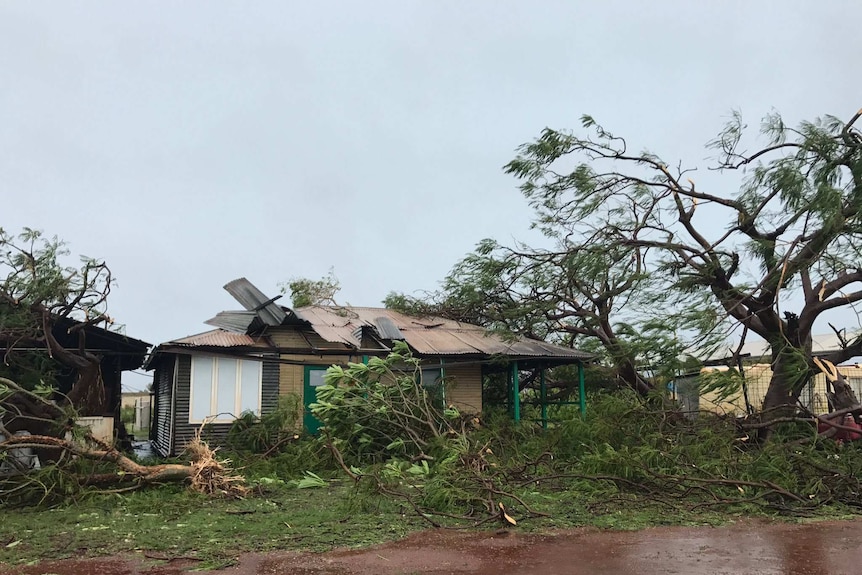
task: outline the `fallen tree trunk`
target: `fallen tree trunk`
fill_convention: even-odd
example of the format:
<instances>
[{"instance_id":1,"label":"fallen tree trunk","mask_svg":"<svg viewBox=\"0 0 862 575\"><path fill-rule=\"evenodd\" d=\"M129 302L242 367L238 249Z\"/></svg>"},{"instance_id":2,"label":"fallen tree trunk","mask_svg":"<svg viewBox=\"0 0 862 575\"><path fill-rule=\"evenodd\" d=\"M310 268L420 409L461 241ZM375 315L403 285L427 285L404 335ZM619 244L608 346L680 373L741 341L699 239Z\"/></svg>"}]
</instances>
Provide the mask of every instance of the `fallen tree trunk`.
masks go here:
<instances>
[{"instance_id":1,"label":"fallen tree trunk","mask_svg":"<svg viewBox=\"0 0 862 575\"><path fill-rule=\"evenodd\" d=\"M13 436L0 443L0 452L6 452L15 449L38 448L60 450L70 455L115 464L119 471L114 475L116 484L132 480L142 485L155 483L187 481L193 490L208 494L217 494L233 496L244 496L247 492L242 476L232 474L227 461L221 461L215 458L215 452L198 438L191 442L188 449L191 459L190 464L175 464L141 465L125 455L120 451L89 436L84 441L72 440L42 435ZM103 473L100 477L102 483L108 476Z\"/></svg>"}]
</instances>

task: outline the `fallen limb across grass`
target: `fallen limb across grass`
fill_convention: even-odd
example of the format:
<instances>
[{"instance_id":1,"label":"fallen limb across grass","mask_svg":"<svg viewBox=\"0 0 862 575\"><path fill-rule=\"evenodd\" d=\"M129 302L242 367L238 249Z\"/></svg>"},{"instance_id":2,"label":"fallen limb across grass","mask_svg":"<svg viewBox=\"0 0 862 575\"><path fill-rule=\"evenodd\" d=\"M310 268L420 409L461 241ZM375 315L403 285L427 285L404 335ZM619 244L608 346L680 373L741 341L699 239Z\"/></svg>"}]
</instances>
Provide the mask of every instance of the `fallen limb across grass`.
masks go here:
<instances>
[{"instance_id":1,"label":"fallen limb across grass","mask_svg":"<svg viewBox=\"0 0 862 575\"><path fill-rule=\"evenodd\" d=\"M242 495L246 493L243 476L231 475L227 462L216 459L215 452L197 437L186 450L192 456L189 464L174 463L153 465L141 465L118 450L90 436L81 441L65 439L41 435L30 435L10 438L0 444L0 452L13 449L32 448L60 450L68 454L92 460L116 465L118 471L114 477L117 483L136 482L141 485L177 481L188 481L193 490L209 494ZM106 474L100 474L103 480Z\"/></svg>"},{"instance_id":2,"label":"fallen limb across grass","mask_svg":"<svg viewBox=\"0 0 862 575\"><path fill-rule=\"evenodd\" d=\"M174 463L143 465L130 458L117 449L88 435L82 440L60 438L42 435L11 437L0 444L0 452L27 448L56 450L65 454L105 464L113 464L117 472L94 474L83 478L86 484L112 484L119 486L131 484L138 487L156 483L187 482L192 490L211 495L244 496L247 492L243 477L232 473L227 460L220 460L215 457L215 451L197 437L186 448L191 460L189 464ZM13 479L20 484L29 480L26 475ZM69 458L58 457L59 462Z\"/></svg>"},{"instance_id":3,"label":"fallen limb across grass","mask_svg":"<svg viewBox=\"0 0 862 575\"><path fill-rule=\"evenodd\" d=\"M187 482L192 490L210 495L244 496L247 492L244 477L232 473L229 461L217 459L215 450L202 441L199 434L190 442L185 451L189 457L190 463L168 463L153 465L142 465L113 446L101 441L85 430L83 436L76 437L82 430L78 428L62 437L43 433L15 435L8 430L4 422L0 419L0 458L15 463L17 454L29 449L49 451L52 455L48 473L57 471L74 475L74 483L80 486L96 485L123 488L134 488L156 483ZM71 408L60 408L46 397L25 389L12 380L0 378L3 392L0 396L0 406L7 415L7 420L24 422L25 427L60 430L58 434L73 430L73 425L61 426L60 421L74 421L75 415ZM0 479L3 485L0 491L21 493L29 486L48 496L54 488L52 482L45 482L40 477L42 472L20 468L14 473ZM19 409L19 405L34 405L54 410L54 418L47 419ZM82 473L72 467L77 457L98 464L100 470Z\"/></svg>"}]
</instances>

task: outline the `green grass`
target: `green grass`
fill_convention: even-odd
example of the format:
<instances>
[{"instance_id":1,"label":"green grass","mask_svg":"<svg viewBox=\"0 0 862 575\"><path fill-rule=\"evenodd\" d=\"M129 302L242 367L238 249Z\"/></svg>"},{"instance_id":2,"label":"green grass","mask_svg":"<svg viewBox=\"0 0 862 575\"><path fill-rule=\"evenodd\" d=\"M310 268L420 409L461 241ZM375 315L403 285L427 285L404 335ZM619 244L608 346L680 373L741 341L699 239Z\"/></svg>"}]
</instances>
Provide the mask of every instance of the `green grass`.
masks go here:
<instances>
[{"instance_id":1,"label":"green grass","mask_svg":"<svg viewBox=\"0 0 862 575\"><path fill-rule=\"evenodd\" d=\"M137 555L149 560L182 557L199 559L201 567L222 567L234 563L241 552L287 550L322 552L338 547L363 547L398 538L430 526L413 512L389 500L358 491L346 480L328 480L326 488L298 489L280 483L244 500L228 500L195 495L178 486L165 486L131 494L95 496L77 504L45 510L4 511L0 531L0 563L25 564L43 560L86 556ZM587 498L575 491L551 492L528 487L517 493L532 509L550 514L548 518L521 518L517 530L539 532L584 526L620 530L629 530L661 525L717 525L752 516L770 517L757 509L743 515L711 511L681 513L651 501L640 499ZM824 508L822 517L835 518L837 511ZM498 529L500 524L485 524L486 529Z\"/></svg>"},{"instance_id":2,"label":"green grass","mask_svg":"<svg viewBox=\"0 0 862 575\"><path fill-rule=\"evenodd\" d=\"M26 563L41 559L113 555L122 553L169 557L192 557L202 560L202 566L223 566L232 563L239 553L250 551L285 550L322 551L338 547L360 547L402 537L425 526L422 519L412 514L405 515L385 500L372 509L362 505L354 498L353 487L340 481L330 481L326 488L300 489L277 486L268 493L241 500L214 499L192 494L177 486L169 486L131 494L94 497L83 503L46 510L3 511L0 532L0 562L11 564Z\"/></svg>"},{"instance_id":3,"label":"green grass","mask_svg":"<svg viewBox=\"0 0 862 575\"><path fill-rule=\"evenodd\" d=\"M275 550L324 551L337 547L362 547L398 538L429 526L406 500L374 493L376 482L430 510L485 519L489 500L487 485L497 485L492 506L503 503L520 531L537 532L588 526L605 529L626 530L665 525L717 525L754 517L768 520L835 519L859 513L857 494L862 486L862 443L799 442L814 433L810 425L782 430L786 438L756 447L740 440L733 422L717 419L667 422L663 414L623 396L594 397L586 419L574 410L566 419L563 411L548 431L492 415L468 437L438 442L435 461L424 469L408 460L357 461L367 476L357 487L342 472L321 440L310 438L284 444L279 452L266 459L243 450L226 454L248 479L253 495L238 501L195 495L178 484L119 494L95 494L64 481L55 485L77 503L41 510L0 511L0 563L19 564L41 559L126 554L163 558L188 557L200 560L200 567L228 566L243 552ZM438 522L467 526L470 522L434 517ZM501 524L489 520L482 528L497 529ZM743 485L720 483L729 478L744 481ZM246 440L270 440L256 432ZM547 516L530 517L525 507ZM778 497L782 489L796 496ZM713 483L687 482L688 477Z\"/></svg>"}]
</instances>

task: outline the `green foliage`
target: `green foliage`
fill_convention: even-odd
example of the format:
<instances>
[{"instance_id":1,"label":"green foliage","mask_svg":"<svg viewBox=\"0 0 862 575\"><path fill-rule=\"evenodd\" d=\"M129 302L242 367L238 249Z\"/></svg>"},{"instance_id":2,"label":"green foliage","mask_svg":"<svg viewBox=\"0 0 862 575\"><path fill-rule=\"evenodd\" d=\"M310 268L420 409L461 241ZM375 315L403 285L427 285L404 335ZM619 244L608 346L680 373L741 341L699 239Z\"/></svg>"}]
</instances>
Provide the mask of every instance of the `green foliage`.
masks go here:
<instances>
[{"instance_id":1,"label":"green foliage","mask_svg":"<svg viewBox=\"0 0 862 575\"><path fill-rule=\"evenodd\" d=\"M305 278L294 279L287 283L280 286L282 293L290 293L293 307L301 307L315 305L335 305L335 296L340 290L340 281L334 276L334 272L331 268L329 273L324 277L319 280L313 280Z\"/></svg>"},{"instance_id":2,"label":"green foliage","mask_svg":"<svg viewBox=\"0 0 862 575\"><path fill-rule=\"evenodd\" d=\"M38 230L24 228L23 232L15 236L0 229L0 288L5 296L0 311L0 324L5 329L29 329L32 321L19 315L32 306L43 306L55 314L84 321L106 316L106 296L112 281L110 271L104 263L85 256L80 257L81 267L68 266L61 261L70 255L66 245L56 237L47 238Z\"/></svg>"},{"instance_id":3,"label":"green foliage","mask_svg":"<svg viewBox=\"0 0 862 575\"><path fill-rule=\"evenodd\" d=\"M293 484L297 489L309 489L325 487L327 486L327 482L315 473L309 471L305 471L302 478L294 481Z\"/></svg>"},{"instance_id":4,"label":"green foliage","mask_svg":"<svg viewBox=\"0 0 862 575\"><path fill-rule=\"evenodd\" d=\"M319 438L311 436L299 436L295 441L291 435L288 440L278 445L276 449L269 453L257 451L226 449L223 455L232 461L247 479L252 482L288 482L301 479L309 472L314 473L322 477L331 477L339 472L333 465L332 455Z\"/></svg>"},{"instance_id":5,"label":"green foliage","mask_svg":"<svg viewBox=\"0 0 862 575\"><path fill-rule=\"evenodd\" d=\"M121 408L120 419L121 422L127 425L134 424L136 417L136 410L134 406L127 406Z\"/></svg>"},{"instance_id":6,"label":"green foliage","mask_svg":"<svg viewBox=\"0 0 862 575\"><path fill-rule=\"evenodd\" d=\"M520 189L534 211L533 225L548 238L543 249L521 244L506 247L488 238L453 268L440 291L418 299L391 293L387 305L471 322L571 345L601 350L600 357L628 384L645 395L650 387L637 373L646 366L659 367L665 379L684 366L687 356L708 357L725 347L729 333L752 332L769 342L777 359L770 401L792 406L812 365L806 342L822 312L851 305L862 298L859 236L862 231L862 134L855 126L860 113L845 122L829 116L791 128L775 113L766 116L761 129L768 139L766 147L749 136L740 114L736 111L714 142L716 177L741 170L730 191L721 186L697 187L692 171L648 151L639 152L588 116L582 116L582 129L574 133L545 128L534 141L525 143L504 170L520 180ZM828 358L837 363L862 353L862 336Z\"/></svg>"},{"instance_id":7,"label":"green foliage","mask_svg":"<svg viewBox=\"0 0 862 575\"><path fill-rule=\"evenodd\" d=\"M547 431L526 421L516 424L503 412L488 412L477 427L435 438L432 458L414 458L398 453L364 459L360 481L348 484L339 465L331 458L325 437L290 442L266 459L245 453L243 472L255 487L254 495L242 500L219 500L193 495L177 484L139 492L107 494L70 485L76 496L50 511L5 513L3 526L11 533L26 533L14 547L0 547L0 561L11 563L76 554L107 554L140 549L195 556L211 565L229 563L237 552L279 549L323 550L338 546L366 545L405 534L432 521L449 526L480 524L498 527L500 502L523 530L590 525L618 528L728 521L740 516L771 517L778 513L832 517L858 513L862 452L857 445L815 440L811 423L793 423L776 429L776 440L758 448L735 420L706 415L691 422L656 408L629 390L591 395L586 418L569 405L555 408ZM89 464L77 477L91 477L102 468ZM43 482L56 469L35 475ZM525 419L535 415L525 406Z\"/></svg>"},{"instance_id":8,"label":"green foliage","mask_svg":"<svg viewBox=\"0 0 862 575\"><path fill-rule=\"evenodd\" d=\"M37 508L49 508L64 504L86 501L100 491L91 482L92 477L102 475L113 476L117 474L116 466L102 462L70 457L51 462L43 461L41 469L21 474L0 475L0 509ZM0 458L9 457L14 455L4 453Z\"/></svg>"},{"instance_id":9,"label":"green foliage","mask_svg":"<svg viewBox=\"0 0 862 575\"><path fill-rule=\"evenodd\" d=\"M721 402L738 395L742 388L744 381L742 374L737 369L729 369L725 370L713 370L701 373L699 377L698 386L698 391L700 396L707 394L715 394L715 401Z\"/></svg>"},{"instance_id":10,"label":"green foliage","mask_svg":"<svg viewBox=\"0 0 862 575\"><path fill-rule=\"evenodd\" d=\"M244 412L233 423L229 429L226 442L229 449L240 451L246 451L259 454L268 453L283 445L289 440L298 439L297 431L301 410L301 400L296 394L288 394L279 397L276 409L258 418L253 412Z\"/></svg>"},{"instance_id":11,"label":"green foliage","mask_svg":"<svg viewBox=\"0 0 862 575\"><path fill-rule=\"evenodd\" d=\"M55 237L47 238L38 230L26 228L19 234L13 235L0 228L0 340L5 344L4 360L0 366L0 376L16 381L29 391L40 385L55 386L58 373L70 370L68 366L59 365L56 358L45 352L33 351L32 347L43 347L45 339L43 311L52 314L47 325L52 325L55 317L67 317L81 321L107 321L106 295L111 286L111 275L104 263L82 256L80 268L64 264L70 253L64 243Z\"/></svg>"},{"instance_id":12,"label":"green foliage","mask_svg":"<svg viewBox=\"0 0 862 575\"><path fill-rule=\"evenodd\" d=\"M366 461L397 456L412 457L430 453L441 438L453 430L453 424L459 417L457 411L450 408L446 409L435 400L434 389L421 382L421 364L403 342L397 342L387 358L370 358L367 364L349 364L347 368L335 365L326 372L325 385L316 388L316 402L309 406L313 414L324 425L324 434L332 440L348 461L359 464Z\"/></svg>"},{"instance_id":13,"label":"green foliage","mask_svg":"<svg viewBox=\"0 0 862 575\"><path fill-rule=\"evenodd\" d=\"M378 442L379 456L358 452L343 442L351 427L334 427L329 431L334 442L363 463L360 475L372 478L378 492L411 503L428 517L441 516L476 521L498 512L496 505L501 502L512 513L526 518L556 507L549 500L577 500L596 508L617 511L611 501L694 509L720 508L724 511L768 512L774 508L807 514L827 504L851 504L861 484L856 475L862 465L862 454L851 444L838 455L835 443L815 441L816 432L809 421L778 428L776 441L758 446L754 437L740 430L736 420L707 414L693 420L680 417L675 411L658 408L662 400L644 400L630 390L591 395L586 418L573 406L551 407L551 427L546 430L526 422L538 416L535 408L525 404L522 423L515 424L504 411L487 411L478 429L449 432L435 439L433 450L405 452L403 440L388 445ZM717 375L738 382L731 373ZM339 407L353 409L347 402ZM721 385L709 381L700 385Z\"/></svg>"},{"instance_id":14,"label":"green foliage","mask_svg":"<svg viewBox=\"0 0 862 575\"><path fill-rule=\"evenodd\" d=\"M324 424L322 442L335 452L340 465L349 466L351 476L374 489L370 492L393 497L414 507L436 525L438 516L478 522L499 513L498 504L525 518L542 513L524 500L524 489L531 488L592 501L613 497L642 498L665 505L697 507L719 505L727 509L790 507L806 511L823 504L851 500L858 481L852 475L862 459L853 452L847 467L827 477L816 469L829 467L833 444L799 448L817 436L811 423L800 423L778 431L778 441L755 447L755 439L741 431L736 420L707 415L691 420L684 418L660 396L644 398L630 390L595 394L589 398L586 418L574 406L551 406L549 430L527 422L538 419L538 408L525 402L522 423L514 423L505 412L488 410L480 423L464 427L462 419L450 419L430 402L427 390L417 379L421 364L402 345L390 357L330 370L311 410ZM727 371L703 380L700 387L724 389L739 384L738 376ZM320 485L316 478L304 472L296 484Z\"/></svg>"}]
</instances>

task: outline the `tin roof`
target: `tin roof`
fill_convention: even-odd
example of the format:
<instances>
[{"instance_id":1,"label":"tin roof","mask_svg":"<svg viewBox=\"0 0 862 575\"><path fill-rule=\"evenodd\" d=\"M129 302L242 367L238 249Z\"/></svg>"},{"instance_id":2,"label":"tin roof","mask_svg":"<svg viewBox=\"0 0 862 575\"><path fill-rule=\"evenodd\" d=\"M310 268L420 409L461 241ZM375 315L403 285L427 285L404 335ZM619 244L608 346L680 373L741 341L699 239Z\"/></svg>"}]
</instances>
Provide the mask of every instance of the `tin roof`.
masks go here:
<instances>
[{"instance_id":1,"label":"tin roof","mask_svg":"<svg viewBox=\"0 0 862 575\"><path fill-rule=\"evenodd\" d=\"M204 322L206 324L229 331L239 333L245 333L253 331L263 326L263 322L260 319L258 313L253 311L224 311L218 313L216 316Z\"/></svg>"},{"instance_id":2,"label":"tin roof","mask_svg":"<svg viewBox=\"0 0 862 575\"><path fill-rule=\"evenodd\" d=\"M479 326L433 316L423 317L412 317L390 309L346 306L311 306L296 309L293 313L297 318L306 322L324 339L333 343L341 343L354 347L361 347L357 336L363 327L372 327L382 339L401 339L418 353L424 355L497 355L567 359L589 359L593 355L578 350L521 337L510 341Z\"/></svg>"},{"instance_id":3,"label":"tin roof","mask_svg":"<svg viewBox=\"0 0 862 575\"><path fill-rule=\"evenodd\" d=\"M276 326L280 325L286 320L286 315L283 309L274 303L280 296L269 298L255 286L244 277L229 282L223 287L240 303L244 306L246 310L256 313L261 320L267 325Z\"/></svg>"},{"instance_id":4,"label":"tin roof","mask_svg":"<svg viewBox=\"0 0 862 575\"><path fill-rule=\"evenodd\" d=\"M358 349L363 349L363 335L368 334L384 342L405 341L417 354L425 356L480 356L484 358L499 356L553 360L563 363L590 358L594 355L582 351L523 337L508 339L479 326L433 316L421 317L410 316L385 308L344 306L309 306L295 309L283 308L274 303L277 298L269 298L246 279L240 278L223 286L246 310L222 312L206 322L219 328L214 330L165 343L154 350L153 356L165 347L203 347L218 348L263 347L273 349L266 338L247 335L261 333L261 329L310 328L324 341Z\"/></svg>"},{"instance_id":5,"label":"tin roof","mask_svg":"<svg viewBox=\"0 0 862 575\"><path fill-rule=\"evenodd\" d=\"M220 347L224 348L239 347L261 347L261 338L257 338L244 334L232 332L221 329L217 329L185 337L162 344L162 346L203 347Z\"/></svg>"}]
</instances>

